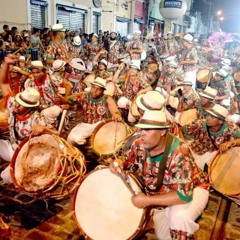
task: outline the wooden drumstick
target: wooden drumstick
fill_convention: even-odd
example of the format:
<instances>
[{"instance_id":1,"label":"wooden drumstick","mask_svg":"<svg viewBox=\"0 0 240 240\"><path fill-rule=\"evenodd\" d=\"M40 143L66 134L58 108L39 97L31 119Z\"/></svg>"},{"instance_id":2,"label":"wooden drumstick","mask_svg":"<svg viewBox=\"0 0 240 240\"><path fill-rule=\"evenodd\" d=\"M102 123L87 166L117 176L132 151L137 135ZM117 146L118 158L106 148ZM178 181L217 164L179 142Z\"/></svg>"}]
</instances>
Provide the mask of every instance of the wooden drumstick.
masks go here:
<instances>
[{"instance_id":1,"label":"wooden drumstick","mask_svg":"<svg viewBox=\"0 0 240 240\"><path fill-rule=\"evenodd\" d=\"M58 131L59 136L60 135L62 131L64 122L65 122L66 114L67 116L67 111L65 108L62 113L61 119L59 124Z\"/></svg>"},{"instance_id":2,"label":"wooden drumstick","mask_svg":"<svg viewBox=\"0 0 240 240\"><path fill-rule=\"evenodd\" d=\"M113 164L116 169L118 173L118 175L129 190L134 197L136 194L132 187L127 174L125 174L119 166L118 162L116 161L114 161Z\"/></svg>"},{"instance_id":3,"label":"wooden drumstick","mask_svg":"<svg viewBox=\"0 0 240 240\"><path fill-rule=\"evenodd\" d=\"M13 53L12 54L14 55L18 53L18 52L22 50L22 48L20 48Z\"/></svg>"}]
</instances>

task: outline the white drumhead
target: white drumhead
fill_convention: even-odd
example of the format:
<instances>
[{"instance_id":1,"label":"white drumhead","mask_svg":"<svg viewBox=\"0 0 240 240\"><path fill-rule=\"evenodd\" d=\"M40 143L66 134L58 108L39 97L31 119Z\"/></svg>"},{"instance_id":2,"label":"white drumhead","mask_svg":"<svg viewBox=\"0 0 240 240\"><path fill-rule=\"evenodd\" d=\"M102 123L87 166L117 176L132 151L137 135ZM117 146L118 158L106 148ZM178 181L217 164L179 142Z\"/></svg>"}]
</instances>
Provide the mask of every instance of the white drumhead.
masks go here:
<instances>
[{"instance_id":1,"label":"white drumhead","mask_svg":"<svg viewBox=\"0 0 240 240\"><path fill-rule=\"evenodd\" d=\"M99 240L126 240L135 234L141 224L143 218L144 210L135 207L131 201L132 194L129 190L118 176L110 172L109 167L90 173L82 183L77 192L74 204L75 213L76 219L80 227L86 235L92 239ZM130 177L131 184L134 190L137 192L141 191L140 188L132 177Z\"/></svg>"}]
</instances>

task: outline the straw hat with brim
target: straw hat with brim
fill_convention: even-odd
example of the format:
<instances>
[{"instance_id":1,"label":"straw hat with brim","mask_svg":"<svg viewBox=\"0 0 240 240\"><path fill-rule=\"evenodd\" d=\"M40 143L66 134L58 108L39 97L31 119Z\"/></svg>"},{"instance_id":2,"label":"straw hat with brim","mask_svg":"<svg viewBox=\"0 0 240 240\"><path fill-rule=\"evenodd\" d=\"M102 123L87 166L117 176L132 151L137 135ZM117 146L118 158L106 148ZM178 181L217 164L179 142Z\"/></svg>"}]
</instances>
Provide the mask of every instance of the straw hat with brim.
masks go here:
<instances>
[{"instance_id":1,"label":"straw hat with brim","mask_svg":"<svg viewBox=\"0 0 240 240\"><path fill-rule=\"evenodd\" d=\"M169 35L173 35L173 32L169 31L167 34L167 35L171 34Z\"/></svg>"},{"instance_id":2,"label":"straw hat with brim","mask_svg":"<svg viewBox=\"0 0 240 240\"><path fill-rule=\"evenodd\" d=\"M183 38L183 40L191 44L193 43L193 36L190 34L186 34Z\"/></svg>"},{"instance_id":3,"label":"straw hat with brim","mask_svg":"<svg viewBox=\"0 0 240 240\"><path fill-rule=\"evenodd\" d=\"M65 29L64 29L62 24L54 24L53 26L52 24L51 31L56 32L65 32Z\"/></svg>"},{"instance_id":4,"label":"straw hat with brim","mask_svg":"<svg viewBox=\"0 0 240 240\"><path fill-rule=\"evenodd\" d=\"M106 90L106 80L103 79L99 77L98 77L90 84L95 85L102 88Z\"/></svg>"},{"instance_id":5,"label":"straw hat with brim","mask_svg":"<svg viewBox=\"0 0 240 240\"><path fill-rule=\"evenodd\" d=\"M104 65L105 65L106 68L108 64L107 61L104 59L103 59L99 62L102 63Z\"/></svg>"},{"instance_id":6,"label":"straw hat with brim","mask_svg":"<svg viewBox=\"0 0 240 240\"><path fill-rule=\"evenodd\" d=\"M84 66L80 63L72 61L68 64L71 66L75 69L79 70L80 71L86 71L85 64L84 65Z\"/></svg>"},{"instance_id":7,"label":"straw hat with brim","mask_svg":"<svg viewBox=\"0 0 240 240\"><path fill-rule=\"evenodd\" d=\"M188 85L192 86L194 84L190 81L185 80L180 84L183 85Z\"/></svg>"},{"instance_id":8,"label":"straw hat with brim","mask_svg":"<svg viewBox=\"0 0 240 240\"><path fill-rule=\"evenodd\" d=\"M177 68L178 64L178 63L174 61L170 61L166 63L166 66L170 66L174 68Z\"/></svg>"},{"instance_id":9,"label":"straw hat with brim","mask_svg":"<svg viewBox=\"0 0 240 240\"><path fill-rule=\"evenodd\" d=\"M81 40L80 36L75 36L73 39L73 41L74 45L79 46L81 45Z\"/></svg>"},{"instance_id":10,"label":"straw hat with brim","mask_svg":"<svg viewBox=\"0 0 240 240\"><path fill-rule=\"evenodd\" d=\"M137 30L133 32L135 33L133 34L141 35L143 33L139 30Z\"/></svg>"},{"instance_id":11,"label":"straw hat with brim","mask_svg":"<svg viewBox=\"0 0 240 240\"><path fill-rule=\"evenodd\" d=\"M221 120L225 121L228 116L229 113L227 109L224 107L218 104L215 104L212 109L206 111L210 114L216 117Z\"/></svg>"},{"instance_id":12,"label":"straw hat with brim","mask_svg":"<svg viewBox=\"0 0 240 240\"><path fill-rule=\"evenodd\" d=\"M31 66L29 68L30 70L35 69L41 69L41 70L46 68L44 67L42 61L37 60L35 61L31 61Z\"/></svg>"},{"instance_id":13,"label":"straw hat with brim","mask_svg":"<svg viewBox=\"0 0 240 240\"><path fill-rule=\"evenodd\" d=\"M140 62L135 60L131 60L133 61L130 61L129 66L132 68L136 68L134 69L140 70Z\"/></svg>"},{"instance_id":14,"label":"straw hat with brim","mask_svg":"<svg viewBox=\"0 0 240 240\"><path fill-rule=\"evenodd\" d=\"M145 111L148 110L161 110L165 104L165 100L162 94L157 91L148 91L147 93L140 95L136 98L136 101L137 107Z\"/></svg>"},{"instance_id":15,"label":"straw hat with brim","mask_svg":"<svg viewBox=\"0 0 240 240\"><path fill-rule=\"evenodd\" d=\"M168 122L167 121L165 112L160 110L159 111L153 110L146 110L143 115L138 124L134 125L138 128L149 129L164 129L172 127L170 126L172 125Z\"/></svg>"},{"instance_id":16,"label":"straw hat with brim","mask_svg":"<svg viewBox=\"0 0 240 240\"><path fill-rule=\"evenodd\" d=\"M214 100L217 95L217 90L212 88L208 86L204 89L204 91L199 93L200 96L207 98L207 99Z\"/></svg>"},{"instance_id":17,"label":"straw hat with brim","mask_svg":"<svg viewBox=\"0 0 240 240\"><path fill-rule=\"evenodd\" d=\"M179 99L177 97L169 96L168 103L172 108L177 109L179 104Z\"/></svg>"},{"instance_id":18,"label":"straw hat with brim","mask_svg":"<svg viewBox=\"0 0 240 240\"><path fill-rule=\"evenodd\" d=\"M25 62L26 59L25 56L20 56L19 59L19 61L24 62Z\"/></svg>"},{"instance_id":19,"label":"straw hat with brim","mask_svg":"<svg viewBox=\"0 0 240 240\"><path fill-rule=\"evenodd\" d=\"M231 65L231 60L229 59L222 59L221 64L224 65Z\"/></svg>"},{"instance_id":20,"label":"straw hat with brim","mask_svg":"<svg viewBox=\"0 0 240 240\"><path fill-rule=\"evenodd\" d=\"M228 71L227 73L224 69L221 69L216 72L216 73L221 76L224 77L226 77L228 75Z\"/></svg>"},{"instance_id":21,"label":"straw hat with brim","mask_svg":"<svg viewBox=\"0 0 240 240\"><path fill-rule=\"evenodd\" d=\"M52 71L56 72L61 70L66 64L66 62L61 60L55 60L52 64L52 69L51 67Z\"/></svg>"},{"instance_id":22,"label":"straw hat with brim","mask_svg":"<svg viewBox=\"0 0 240 240\"><path fill-rule=\"evenodd\" d=\"M33 88L29 87L23 91L17 94L15 98L15 99L21 106L26 107L34 107L38 106L40 102L39 103L40 96L39 92Z\"/></svg>"}]
</instances>

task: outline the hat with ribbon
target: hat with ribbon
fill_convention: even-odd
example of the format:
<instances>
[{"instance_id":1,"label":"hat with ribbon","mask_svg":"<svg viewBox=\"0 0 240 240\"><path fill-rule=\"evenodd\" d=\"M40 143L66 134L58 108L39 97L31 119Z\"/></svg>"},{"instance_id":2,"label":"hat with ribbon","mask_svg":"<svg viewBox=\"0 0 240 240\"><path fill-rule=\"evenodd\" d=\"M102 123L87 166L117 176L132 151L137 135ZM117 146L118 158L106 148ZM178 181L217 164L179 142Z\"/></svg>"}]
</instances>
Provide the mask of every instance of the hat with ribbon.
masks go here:
<instances>
[{"instance_id":1,"label":"hat with ribbon","mask_svg":"<svg viewBox=\"0 0 240 240\"><path fill-rule=\"evenodd\" d=\"M38 60L34 60L36 61L31 61L31 66L29 68L30 70L35 69L40 69L41 70L45 68L43 65L42 61Z\"/></svg>"},{"instance_id":2,"label":"hat with ribbon","mask_svg":"<svg viewBox=\"0 0 240 240\"><path fill-rule=\"evenodd\" d=\"M65 66L66 62L62 60L55 60L52 64L52 71L56 72L59 71Z\"/></svg>"},{"instance_id":3,"label":"hat with ribbon","mask_svg":"<svg viewBox=\"0 0 240 240\"><path fill-rule=\"evenodd\" d=\"M200 92L199 95L208 99L214 100L217 95L217 90L212 88L208 86L203 90L205 91Z\"/></svg>"},{"instance_id":4,"label":"hat with ribbon","mask_svg":"<svg viewBox=\"0 0 240 240\"><path fill-rule=\"evenodd\" d=\"M210 114L220 119L221 120L225 121L228 116L229 113L227 109L224 107L218 104L215 104L212 108L212 109L206 111Z\"/></svg>"},{"instance_id":5,"label":"hat with ribbon","mask_svg":"<svg viewBox=\"0 0 240 240\"><path fill-rule=\"evenodd\" d=\"M184 40L191 44L193 43L193 36L191 34L187 34L183 37L183 41Z\"/></svg>"},{"instance_id":6,"label":"hat with ribbon","mask_svg":"<svg viewBox=\"0 0 240 240\"><path fill-rule=\"evenodd\" d=\"M53 24L51 28L52 31L55 32L65 32L65 29L64 29L62 24L58 23L60 24Z\"/></svg>"},{"instance_id":7,"label":"hat with ribbon","mask_svg":"<svg viewBox=\"0 0 240 240\"><path fill-rule=\"evenodd\" d=\"M167 121L166 115L164 111L158 110L146 110L143 115L138 124L134 125L138 128L149 129L163 129L170 128L171 126L170 122Z\"/></svg>"},{"instance_id":8,"label":"hat with ribbon","mask_svg":"<svg viewBox=\"0 0 240 240\"><path fill-rule=\"evenodd\" d=\"M90 84L95 85L102 88L106 90L106 80L105 80L102 78L98 77Z\"/></svg>"},{"instance_id":9,"label":"hat with ribbon","mask_svg":"<svg viewBox=\"0 0 240 240\"><path fill-rule=\"evenodd\" d=\"M157 91L149 91L144 94L140 95L136 98L136 103L139 108L145 111L148 110L161 110L165 104L165 100L162 94Z\"/></svg>"},{"instance_id":10,"label":"hat with ribbon","mask_svg":"<svg viewBox=\"0 0 240 240\"><path fill-rule=\"evenodd\" d=\"M81 44L81 40L80 36L75 36L73 39L73 44L77 46L80 46Z\"/></svg>"},{"instance_id":11,"label":"hat with ribbon","mask_svg":"<svg viewBox=\"0 0 240 240\"><path fill-rule=\"evenodd\" d=\"M39 105L40 96L39 92L36 89L29 87L23 91L17 94L15 98L15 99L21 106L26 107L35 107Z\"/></svg>"}]
</instances>

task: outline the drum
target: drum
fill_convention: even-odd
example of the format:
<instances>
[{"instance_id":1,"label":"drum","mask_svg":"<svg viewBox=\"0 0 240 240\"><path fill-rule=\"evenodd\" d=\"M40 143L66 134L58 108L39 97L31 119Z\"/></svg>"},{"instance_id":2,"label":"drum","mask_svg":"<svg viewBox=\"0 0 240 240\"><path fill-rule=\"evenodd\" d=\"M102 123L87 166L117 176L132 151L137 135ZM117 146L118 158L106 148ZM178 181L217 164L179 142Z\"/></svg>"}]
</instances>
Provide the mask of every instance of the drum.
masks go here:
<instances>
[{"instance_id":1,"label":"drum","mask_svg":"<svg viewBox=\"0 0 240 240\"><path fill-rule=\"evenodd\" d=\"M201 89L204 90L210 81L213 76L213 74L211 70L206 69L202 69L197 72L197 79L196 83L197 89Z\"/></svg>"},{"instance_id":2,"label":"drum","mask_svg":"<svg viewBox=\"0 0 240 240\"><path fill-rule=\"evenodd\" d=\"M138 97L135 97L132 102L130 108L131 113L133 117L139 119L141 116L140 111L139 113L138 107L136 103L136 98Z\"/></svg>"},{"instance_id":3,"label":"drum","mask_svg":"<svg viewBox=\"0 0 240 240\"><path fill-rule=\"evenodd\" d=\"M240 71L236 72L233 74L233 76L235 81L240 82Z\"/></svg>"},{"instance_id":4,"label":"drum","mask_svg":"<svg viewBox=\"0 0 240 240\"><path fill-rule=\"evenodd\" d=\"M197 110L195 109L190 109L185 111L184 111L180 113L178 123L182 126L187 125L191 123L196 120L197 120L198 116L197 114Z\"/></svg>"},{"instance_id":5,"label":"drum","mask_svg":"<svg viewBox=\"0 0 240 240\"><path fill-rule=\"evenodd\" d=\"M107 168L91 171L84 179L76 192L73 205L76 221L81 231L86 236L84 237L99 240L118 240L135 239L135 238L145 226L147 222L147 212L143 209L137 208L132 204L131 199L132 194L121 179L121 178L114 174ZM140 185L136 178L132 175L128 175L133 190L137 192L141 191Z\"/></svg>"},{"instance_id":6,"label":"drum","mask_svg":"<svg viewBox=\"0 0 240 240\"><path fill-rule=\"evenodd\" d=\"M72 146L63 139L55 135L43 134L43 135L24 140L16 150L13 157L10 165L11 177L16 188L33 195L44 198L51 198L60 199L72 193L80 182L81 178L86 171L85 163L85 159L81 152L76 148Z\"/></svg>"},{"instance_id":7,"label":"drum","mask_svg":"<svg viewBox=\"0 0 240 240\"><path fill-rule=\"evenodd\" d=\"M95 74L91 74L87 76L83 81L87 86L87 87L91 87L91 82L92 84L95 79Z\"/></svg>"},{"instance_id":8,"label":"drum","mask_svg":"<svg viewBox=\"0 0 240 240\"><path fill-rule=\"evenodd\" d=\"M121 149L125 142L125 141L130 134L131 136L131 130L129 126L126 123L122 122L116 122L109 119L110 120L104 121L97 126L94 130L91 136L90 140L90 144L93 151L95 153L99 156L102 157L106 156L110 156L114 154Z\"/></svg>"},{"instance_id":9,"label":"drum","mask_svg":"<svg viewBox=\"0 0 240 240\"><path fill-rule=\"evenodd\" d=\"M234 147L226 152L218 154L214 160L212 162L209 168L209 177L211 185L219 192L226 196L237 203L238 204L240 204L240 188L239 190L240 182L239 166L240 162L240 147Z\"/></svg>"},{"instance_id":10,"label":"drum","mask_svg":"<svg viewBox=\"0 0 240 240\"><path fill-rule=\"evenodd\" d=\"M3 107L4 103L4 99L1 99L0 102L0 138L3 139L9 139L9 135L8 120L8 110Z\"/></svg>"},{"instance_id":11,"label":"drum","mask_svg":"<svg viewBox=\"0 0 240 240\"><path fill-rule=\"evenodd\" d=\"M114 96L114 95L116 91L116 87L114 83L112 82L108 82L106 88L106 90L104 92L105 95Z\"/></svg>"}]
</instances>

